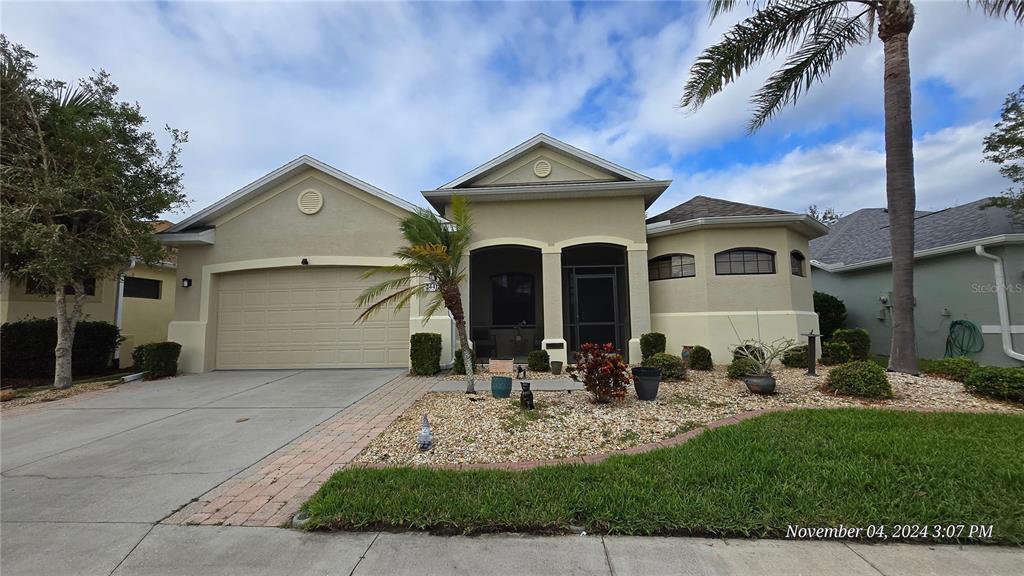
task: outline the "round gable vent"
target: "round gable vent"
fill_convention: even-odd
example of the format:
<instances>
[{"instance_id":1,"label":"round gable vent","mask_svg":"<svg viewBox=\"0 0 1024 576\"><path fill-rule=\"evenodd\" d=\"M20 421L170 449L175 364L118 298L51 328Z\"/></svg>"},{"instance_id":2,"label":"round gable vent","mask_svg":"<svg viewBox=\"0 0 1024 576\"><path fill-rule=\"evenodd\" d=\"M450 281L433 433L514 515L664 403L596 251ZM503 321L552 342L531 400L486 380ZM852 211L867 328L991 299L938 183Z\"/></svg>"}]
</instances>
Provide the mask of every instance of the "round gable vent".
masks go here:
<instances>
[{"instance_id":1,"label":"round gable vent","mask_svg":"<svg viewBox=\"0 0 1024 576\"><path fill-rule=\"evenodd\" d=\"M298 197L298 207L301 212L308 215L315 214L320 211L323 205L323 197L321 193L312 189L302 191Z\"/></svg>"},{"instance_id":2,"label":"round gable vent","mask_svg":"<svg viewBox=\"0 0 1024 576\"><path fill-rule=\"evenodd\" d=\"M536 162L533 167L533 172L537 177L544 178L550 175L552 169L550 163L546 160L541 159Z\"/></svg>"}]
</instances>

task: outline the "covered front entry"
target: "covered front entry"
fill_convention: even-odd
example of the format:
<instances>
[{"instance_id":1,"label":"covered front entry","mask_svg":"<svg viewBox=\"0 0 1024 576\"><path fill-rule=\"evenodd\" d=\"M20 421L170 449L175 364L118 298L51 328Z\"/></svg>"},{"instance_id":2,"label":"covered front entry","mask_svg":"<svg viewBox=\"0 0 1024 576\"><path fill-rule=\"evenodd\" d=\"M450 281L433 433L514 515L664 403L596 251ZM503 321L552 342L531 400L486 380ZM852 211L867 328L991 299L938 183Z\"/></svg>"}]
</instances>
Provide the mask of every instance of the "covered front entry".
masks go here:
<instances>
[{"instance_id":1,"label":"covered front entry","mask_svg":"<svg viewBox=\"0 0 1024 576\"><path fill-rule=\"evenodd\" d=\"M582 343L613 344L617 350L624 351L629 337L629 296L625 249L620 246L600 244L589 244L562 249L563 313L564 332L570 351L578 351Z\"/></svg>"},{"instance_id":2,"label":"covered front entry","mask_svg":"<svg viewBox=\"0 0 1024 576\"><path fill-rule=\"evenodd\" d=\"M485 363L492 359L513 359L517 362L525 362L529 351L540 349L543 332L542 262L540 250L526 246L504 245L477 249L470 253L470 335L478 360Z\"/></svg>"},{"instance_id":3,"label":"covered front entry","mask_svg":"<svg viewBox=\"0 0 1024 576\"><path fill-rule=\"evenodd\" d=\"M362 290L379 279L367 280L360 277L367 268L326 266L264 269L219 274L215 296L217 311L216 369L259 368L366 368L405 367L408 361L409 313L407 309L399 313L382 312L366 323L354 324L361 310L354 302Z\"/></svg>"}]
</instances>

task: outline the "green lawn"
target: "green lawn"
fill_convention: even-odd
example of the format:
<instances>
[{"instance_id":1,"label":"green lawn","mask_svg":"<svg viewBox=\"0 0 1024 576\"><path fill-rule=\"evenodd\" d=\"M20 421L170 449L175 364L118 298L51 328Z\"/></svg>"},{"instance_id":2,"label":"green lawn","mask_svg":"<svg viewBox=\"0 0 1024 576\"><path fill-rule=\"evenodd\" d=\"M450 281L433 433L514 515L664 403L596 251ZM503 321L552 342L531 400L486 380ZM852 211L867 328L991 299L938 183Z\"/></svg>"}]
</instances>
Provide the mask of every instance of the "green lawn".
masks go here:
<instances>
[{"instance_id":1,"label":"green lawn","mask_svg":"<svg viewBox=\"0 0 1024 576\"><path fill-rule=\"evenodd\" d=\"M352 469L337 472L304 506L312 528L365 529L410 529L454 533L502 531L559 532L578 525L592 532L643 535L784 536L788 523L814 527L886 525L891 533L893 524L993 524L993 542L1024 544L1024 416L985 414L919 413L857 409L805 410L771 414L704 433L684 445L640 455L615 457L597 465L564 465L524 471L452 471L425 469Z\"/></svg>"}]
</instances>

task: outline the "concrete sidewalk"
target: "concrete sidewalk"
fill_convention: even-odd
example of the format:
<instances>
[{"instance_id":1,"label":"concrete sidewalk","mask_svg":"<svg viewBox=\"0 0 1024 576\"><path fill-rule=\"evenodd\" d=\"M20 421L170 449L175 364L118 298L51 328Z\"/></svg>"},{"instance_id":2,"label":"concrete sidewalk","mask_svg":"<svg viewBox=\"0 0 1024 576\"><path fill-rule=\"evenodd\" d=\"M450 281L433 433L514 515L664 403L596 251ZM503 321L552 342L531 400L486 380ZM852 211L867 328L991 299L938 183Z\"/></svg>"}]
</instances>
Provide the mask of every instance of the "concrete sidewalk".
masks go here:
<instances>
[{"instance_id":1,"label":"concrete sidewalk","mask_svg":"<svg viewBox=\"0 0 1024 576\"><path fill-rule=\"evenodd\" d=\"M536 575L607 574L617 576L699 575L841 575L845 576L944 575L1019 575L1024 564L1024 550L1004 547L888 544L870 545L829 542L580 536L538 537L515 535L492 535L476 537L441 537L415 533L312 533L272 528L181 526L158 525L131 551L112 574L119 576L186 574L259 576L283 574L420 575Z\"/></svg>"}]
</instances>

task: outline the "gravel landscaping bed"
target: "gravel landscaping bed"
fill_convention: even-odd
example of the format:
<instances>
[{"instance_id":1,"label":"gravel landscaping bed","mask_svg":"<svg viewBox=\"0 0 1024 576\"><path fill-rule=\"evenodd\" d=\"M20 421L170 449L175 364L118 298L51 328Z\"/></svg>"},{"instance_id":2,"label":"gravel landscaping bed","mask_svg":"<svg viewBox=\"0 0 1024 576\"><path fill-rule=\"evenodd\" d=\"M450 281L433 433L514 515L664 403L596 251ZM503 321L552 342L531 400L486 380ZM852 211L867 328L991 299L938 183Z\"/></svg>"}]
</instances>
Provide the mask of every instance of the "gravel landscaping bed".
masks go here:
<instances>
[{"instance_id":1,"label":"gravel landscaping bed","mask_svg":"<svg viewBox=\"0 0 1024 576\"><path fill-rule=\"evenodd\" d=\"M357 462L403 465L511 462L580 456L628 448L665 439L730 415L758 409L786 407L859 407L1024 413L1020 407L967 394L960 383L934 377L888 374L895 397L889 400L869 401L829 394L818 389L829 369L822 367L818 378L808 377L802 369L778 369L775 374L779 384L775 396L760 396L749 393L742 382L728 378L723 366L711 372L690 371L688 382L662 382L656 402L639 402L631 390L625 402L607 405L595 405L585 391L535 392L536 411L528 412L519 410L517 390L510 399L496 399L485 393L471 396L458 392L430 392L418 401L356 457ZM421 454L414 443L424 413L428 415L434 431L434 449Z\"/></svg>"},{"instance_id":2,"label":"gravel landscaping bed","mask_svg":"<svg viewBox=\"0 0 1024 576\"><path fill-rule=\"evenodd\" d=\"M569 377L564 371L558 375L551 374L550 372L538 372L528 371L526 380L564 379ZM514 373L506 372L496 372L492 373L479 370L473 375L476 382L489 382L491 376L505 376L514 377ZM450 372L442 377L446 380L452 380L465 381L466 378L464 374L455 374Z\"/></svg>"}]
</instances>

